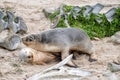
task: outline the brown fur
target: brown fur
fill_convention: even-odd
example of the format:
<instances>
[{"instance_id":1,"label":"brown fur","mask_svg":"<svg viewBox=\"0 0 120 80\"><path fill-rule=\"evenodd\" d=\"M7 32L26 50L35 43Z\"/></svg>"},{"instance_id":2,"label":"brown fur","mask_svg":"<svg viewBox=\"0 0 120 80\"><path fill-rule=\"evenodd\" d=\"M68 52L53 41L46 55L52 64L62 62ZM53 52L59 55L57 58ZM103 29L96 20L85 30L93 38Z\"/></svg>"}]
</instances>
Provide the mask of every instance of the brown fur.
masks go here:
<instances>
[{"instance_id":1,"label":"brown fur","mask_svg":"<svg viewBox=\"0 0 120 80\"><path fill-rule=\"evenodd\" d=\"M56 60L56 56L55 56L50 53L43 52L37 51L33 49L29 48L27 48L24 50L31 49L28 51L29 57L29 62L33 64L36 64L45 65L45 64ZM26 53L23 54L26 55ZM28 58L27 55L26 58Z\"/></svg>"},{"instance_id":2,"label":"brown fur","mask_svg":"<svg viewBox=\"0 0 120 80\"><path fill-rule=\"evenodd\" d=\"M32 60L32 64L37 64L46 65L44 64L57 60L55 59L56 57L55 56L49 53L39 52L37 50L37 53L33 53L32 56L33 56Z\"/></svg>"}]
</instances>

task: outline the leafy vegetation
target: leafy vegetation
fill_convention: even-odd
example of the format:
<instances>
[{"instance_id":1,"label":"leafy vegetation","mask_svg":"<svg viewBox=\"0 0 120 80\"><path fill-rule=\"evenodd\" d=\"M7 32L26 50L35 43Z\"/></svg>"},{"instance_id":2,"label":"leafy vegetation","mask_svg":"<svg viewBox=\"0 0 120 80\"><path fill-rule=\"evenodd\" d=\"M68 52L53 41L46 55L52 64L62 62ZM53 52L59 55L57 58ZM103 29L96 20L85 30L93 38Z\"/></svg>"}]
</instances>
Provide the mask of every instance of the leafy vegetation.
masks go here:
<instances>
[{"instance_id":1,"label":"leafy vegetation","mask_svg":"<svg viewBox=\"0 0 120 80\"><path fill-rule=\"evenodd\" d=\"M82 10L79 14L76 19L73 18L73 14L68 15L68 23L69 23L71 27L83 29L90 37L92 39L95 37L101 38L106 37L108 37L114 34L115 32L120 31L120 8L117 8L116 12L116 16L112 22L109 22L105 16L105 14L100 14L96 15L92 13L89 17L85 17L84 18L83 13L85 9L86 8L82 7ZM65 23L64 22L64 17L60 17L62 18L60 19L58 25L57 23L57 27L63 27L61 28L66 27L67 27ZM67 6L65 5L63 9L64 9L65 13L71 12L69 11L74 7L72 6ZM59 14L57 10L56 12L53 12L55 13L49 16L50 20L53 20L55 16ZM100 22L97 21L99 18Z\"/></svg>"}]
</instances>

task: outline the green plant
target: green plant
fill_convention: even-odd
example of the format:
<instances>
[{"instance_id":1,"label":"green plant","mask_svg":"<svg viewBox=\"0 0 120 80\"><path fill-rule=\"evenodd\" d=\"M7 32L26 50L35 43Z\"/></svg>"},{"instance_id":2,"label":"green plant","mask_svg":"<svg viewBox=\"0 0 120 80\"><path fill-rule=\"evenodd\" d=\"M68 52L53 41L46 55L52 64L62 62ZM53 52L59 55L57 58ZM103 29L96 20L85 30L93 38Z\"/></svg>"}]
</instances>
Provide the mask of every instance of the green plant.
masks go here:
<instances>
[{"instance_id":1,"label":"green plant","mask_svg":"<svg viewBox=\"0 0 120 80\"><path fill-rule=\"evenodd\" d=\"M114 34L115 32L120 31L120 9L119 7L116 11L116 15L114 16L116 16L112 22L109 22L105 16L104 14L100 14L96 15L92 13L91 13L89 17L84 17L83 15L83 11L84 13L85 9L83 6L82 9L78 16L77 15L77 19L74 19L73 16L72 12L69 16L68 14L68 23L69 23L71 27L83 29L90 37L92 39L95 37L101 38L106 37L108 37ZM57 26L58 27L63 27L61 28L66 27L67 27L65 23L64 22L64 17L61 17L61 18ZM74 6L69 6L65 5L64 7L65 13L69 12L73 7ZM56 11L55 13L51 15L52 17L53 20L54 18L58 13L56 15ZM97 20L98 18L100 21L99 23ZM51 17L50 18L51 21Z\"/></svg>"}]
</instances>

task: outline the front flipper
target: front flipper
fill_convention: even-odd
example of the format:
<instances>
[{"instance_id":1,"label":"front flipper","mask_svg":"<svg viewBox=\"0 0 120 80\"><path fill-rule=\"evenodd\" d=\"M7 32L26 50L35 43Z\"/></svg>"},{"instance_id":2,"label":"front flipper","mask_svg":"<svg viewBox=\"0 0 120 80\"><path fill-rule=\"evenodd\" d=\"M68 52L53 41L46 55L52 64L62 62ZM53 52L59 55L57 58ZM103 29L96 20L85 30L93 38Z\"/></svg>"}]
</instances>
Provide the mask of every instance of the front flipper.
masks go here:
<instances>
[{"instance_id":1,"label":"front flipper","mask_svg":"<svg viewBox=\"0 0 120 80\"><path fill-rule=\"evenodd\" d=\"M61 55L63 61L66 57L70 56L69 55L69 48L65 48L62 52ZM73 62L71 58L70 62L69 60L66 65L67 65L71 67L76 67L78 66L74 63Z\"/></svg>"}]
</instances>

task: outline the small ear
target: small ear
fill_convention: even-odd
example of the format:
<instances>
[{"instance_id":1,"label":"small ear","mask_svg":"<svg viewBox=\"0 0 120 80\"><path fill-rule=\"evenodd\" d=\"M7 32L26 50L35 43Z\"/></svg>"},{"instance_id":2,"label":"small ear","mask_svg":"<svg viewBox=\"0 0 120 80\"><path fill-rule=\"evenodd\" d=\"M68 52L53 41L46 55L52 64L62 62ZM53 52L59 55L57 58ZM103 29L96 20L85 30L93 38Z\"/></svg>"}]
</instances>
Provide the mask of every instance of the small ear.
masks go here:
<instances>
[{"instance_id":1,"label":"small ear","mask_svg":"<svg viewBox=\"0 0 120 80\"><path fill-rule=\"evenodd\" d=\"M38 37L34 34L30 35L35 39Z\"/></svg>"},{"instance_id":2,"label":"small ear","mask_svg":"<svg viewBox=\"0 0 120 80\"><path fill-rule=\"evenodd\" d=\"M34 56L32 52L30 52L30 56L27 57L29 58L31 63L33 63L33 56Z\"/></svg>"}]
</instances>

